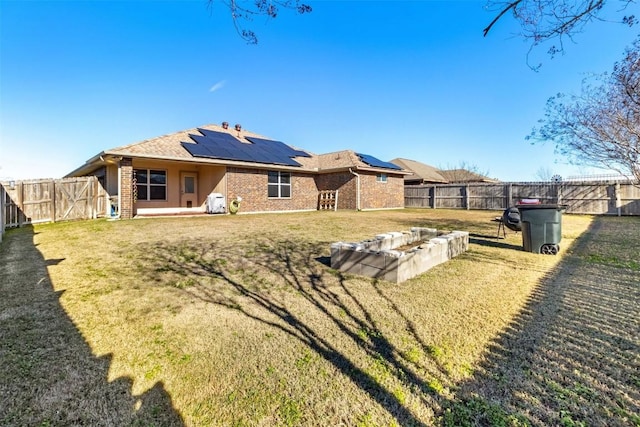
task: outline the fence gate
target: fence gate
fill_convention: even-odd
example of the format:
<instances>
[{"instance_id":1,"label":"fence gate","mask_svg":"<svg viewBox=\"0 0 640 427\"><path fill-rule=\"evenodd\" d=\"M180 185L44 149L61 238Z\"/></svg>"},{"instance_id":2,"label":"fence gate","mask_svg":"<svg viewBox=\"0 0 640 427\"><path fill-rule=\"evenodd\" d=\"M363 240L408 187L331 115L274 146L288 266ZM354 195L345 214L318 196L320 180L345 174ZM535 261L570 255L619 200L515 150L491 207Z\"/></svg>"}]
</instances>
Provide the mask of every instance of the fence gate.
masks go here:
<instances>
[{"instance_id":1,"label":"fence gate","mask_svg":"<svg viewBox=\"0 0 640 427\"><path fill-rule=\"evenodd\" d=\"M80 177L67 179L22 181L1 184L0 198L2 202L1 229L19 227L23 224L49 222L80 219L92 219L104 213L105 206L106 192L95 177Z\"/></svg>"},{"instance_id":2,"label":"fence gate","mask_svg":"<svg viewBox=\"0 0 640 427\"><path fill-rule=\"evenodd\" d=\"M70 219L94 218L94 180L68 180L55 187L55 196L57 203L55 211L55 220L58 221Z\"/></svg>"}]
</instances>

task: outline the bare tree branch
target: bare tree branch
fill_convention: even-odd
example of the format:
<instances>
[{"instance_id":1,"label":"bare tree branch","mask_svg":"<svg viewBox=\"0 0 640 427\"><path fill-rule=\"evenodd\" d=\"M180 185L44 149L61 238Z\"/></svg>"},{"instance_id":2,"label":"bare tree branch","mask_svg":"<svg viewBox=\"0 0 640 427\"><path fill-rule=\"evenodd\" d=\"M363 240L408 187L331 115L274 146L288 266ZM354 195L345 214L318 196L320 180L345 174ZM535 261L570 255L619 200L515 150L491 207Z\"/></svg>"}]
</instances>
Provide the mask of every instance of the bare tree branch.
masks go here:
<instances>
[{"instance_id":1,"label":"bare tree branch","mask_svg":"<svg viewBox=\"0 0 640 427\"><path fill-rule=\"evenodd\" d=\"M495 23L502 18L502 16L510 10L515 8L522 0L516 0L511 3L508 4L491 22L488 26L484 28L483 33L483 35L485 38Z\"/></svg>"},{"instance_id":2,"label":"bare tree branch","mask_svg":"<svg viewBox=\"0 0 640 427\"><path fill-rule=\"evenodd\" d=\"M251 22L255 16L263 16L271 19L275 19L281 9L286 9L293 10L299 14L303 14L312 12L312 7L298 0L255 0L251 1L233 0L207 0L210 8L213 8L214 3L221 3L229 10L234 26L240 37L250 44L258 44L258 37L254 31L245 27L245 23Z\"/></svg>"},{"instance_id":3,"label":"bare tree branch","mask_svg":"<svg viewBox=\"0 0 640 427\"><path fill-rule=\"evenodd\" d=\"M632 46L628 48L622 61L616 63L611 74L605 74L583 81L581 95L570 95L558 94L548 100L544 119L540 120L541 126L534 129L527 138L536 141L554 141L558 152L571 158L574 162L606 167L617 171L640 182L640 107L637 90L640 84L640 36ZM593 79L598 85L591 84Z\"/></svg>"},{"instance_id":4,"label":"bare tree branch","mask_svg":"<svg viewBox=\"0 0 640 427\"><path fill-rule=\"evenodd\" d=\"M604 21L610 19L615 22L630 26L636 25L638 19L633 15L624 15L631 4L635 4L635 0L496 0L488 0L487 9L496 11L496 16L483 31L484 36L488 35L498 21L509 11L522 28L519 35L526 40L530 40L532 47L554 40L558 40L559 46L551 46L549 52L552 56L564 51L563 38L571 39L573 35L582 31L585 25L595 20ZM621 3L622 7L614 11L609 10L607 14L613 17L604 17L602 12L606 4L612 3L616 1Z\"/></svg>"}]
</instances>

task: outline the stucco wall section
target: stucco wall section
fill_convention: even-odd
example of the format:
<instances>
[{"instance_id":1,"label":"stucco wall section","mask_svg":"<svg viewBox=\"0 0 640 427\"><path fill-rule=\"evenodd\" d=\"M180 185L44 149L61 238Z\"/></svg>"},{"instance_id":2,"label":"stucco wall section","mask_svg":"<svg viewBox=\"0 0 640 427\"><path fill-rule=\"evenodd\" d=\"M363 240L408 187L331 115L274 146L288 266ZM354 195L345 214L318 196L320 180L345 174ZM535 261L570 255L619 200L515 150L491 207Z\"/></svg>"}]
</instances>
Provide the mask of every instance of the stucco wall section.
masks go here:
<instances>
[{"instance_id":1,"label":"stucco wall section","mask_svg":"<svg viewBox=\"0 0 640 427\"><path fill-rule=\"evenodd\" d=\"M221 166L214 166L191 164L187 164L175 162L149 161L136 159L133 164L133 169L149 169L166 171L167 175L167 200L148 201L138 200L135 204L135 208L158 208L181 207L181 173L185 172L197 174L197 201L194 207L198 206L205 207L207 196L213 192L225 194L224 177L225 171L225 167Z\"/></svg>"}]
</instances>

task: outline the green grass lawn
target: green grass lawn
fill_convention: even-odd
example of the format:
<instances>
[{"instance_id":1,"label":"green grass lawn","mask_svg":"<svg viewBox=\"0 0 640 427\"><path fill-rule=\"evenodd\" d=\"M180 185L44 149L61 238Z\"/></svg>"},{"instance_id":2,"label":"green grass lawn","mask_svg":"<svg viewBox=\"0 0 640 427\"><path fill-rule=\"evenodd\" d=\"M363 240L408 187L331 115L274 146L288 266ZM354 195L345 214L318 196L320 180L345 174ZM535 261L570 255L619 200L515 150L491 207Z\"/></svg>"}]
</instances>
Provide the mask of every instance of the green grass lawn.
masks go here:
<instances>
[{"instance_id":1,"label":"green grass lawn","mask_svg":"<svg viewBox=\"0 0 640 427\"><path fill-rule=\"evenodd\" d=\"M350 426L461 425L640 425L639 394L640 218L612 218L564 215L560 255L546 256L523 252L521 234L508 233L507 238L496 240L495 211L407 210L366 212L322 212L55 223L8 231L0 248L0 425L140 425L249 426L340 425ZM330 242L358 241L383 232L407 230L414 225L471 232L469 251L400 285L337 272L328 266Z\"/></svg>"}]
</instances>

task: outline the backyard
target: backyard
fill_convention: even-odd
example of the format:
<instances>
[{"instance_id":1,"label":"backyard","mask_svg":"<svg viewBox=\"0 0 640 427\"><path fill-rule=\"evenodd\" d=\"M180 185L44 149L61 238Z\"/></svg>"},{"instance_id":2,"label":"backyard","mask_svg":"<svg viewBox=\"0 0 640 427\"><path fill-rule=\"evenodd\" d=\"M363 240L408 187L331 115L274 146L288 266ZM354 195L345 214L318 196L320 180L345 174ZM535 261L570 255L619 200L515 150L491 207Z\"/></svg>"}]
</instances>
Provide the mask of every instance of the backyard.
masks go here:
<instances>
[{"instance_id":1,"label":"backyard","mask_svg":"<svg viewBox=\"0 0 640 427\"><path fill-rule=\"evenodd\" d=\"M560 255L547 257L522 251L522 235L507 231L506 239L496 239L497 223L490 221L501 212L453 210L408 209L366 212L352 211L159 218L118 221L97 220L44 224L7 231L0 246L0 425L17 426L89 425L288 426L300 425L363 426L555 425L572 426L603 425L640 426L640 217L603 217L564 215ZM407 230L414 226L470 232L469 251L400 285L338 272L329 267L330 243L359 241L384 232Z\"/></svg>"}]
</instances>

